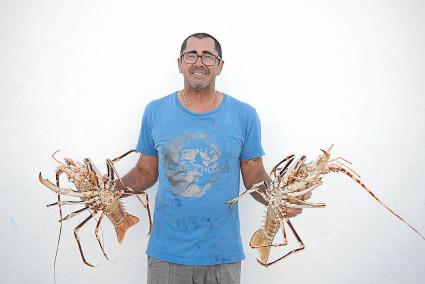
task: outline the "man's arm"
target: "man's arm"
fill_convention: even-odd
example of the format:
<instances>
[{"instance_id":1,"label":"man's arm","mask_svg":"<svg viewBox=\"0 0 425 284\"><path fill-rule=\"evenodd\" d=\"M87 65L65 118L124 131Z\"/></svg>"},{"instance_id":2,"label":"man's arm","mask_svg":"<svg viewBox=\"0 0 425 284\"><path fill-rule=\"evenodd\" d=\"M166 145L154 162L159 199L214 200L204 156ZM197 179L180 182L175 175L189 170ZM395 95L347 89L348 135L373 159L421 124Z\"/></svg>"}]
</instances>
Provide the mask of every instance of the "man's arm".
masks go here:
<instances>
[{"instance_id":1,"label":"man's arm","mask_svg":"<svg viewBox=\"0 0 425 284\"><path fill-rule=\"evenodd\" d=\"M261 157L258 157L250 160L241 160L240 164L241 168L241 172L244 184L247 189L251 188L254 184L264 181L270 184L271 178L266 172ZM287 213L289 217L294 217L302 212L302 209L292 208L288 208ZM263 199L261 195L256 192L251 193L251 194L255 200L267 206L267 201ZM304 195L304 200L307 199L311 196L311 193ZM261 186L260 190L265 193L265 187Z\"/></svg>"},{"instance_id":2,"label":"man's arm","mask_svg":"<svg viewBox=\"0 0 425 284\"><path fill-rule=\"evenodd\" d=\"M122 179L125 187L129 187L136 193L140 193L144 191L153 185L154 185L158 178L158 156L149 156L141 154L137 163L135 167L128 172ZM122 189L122 185L120 182L116 182L116 189ZM125 194L122 197L130 196Z\"/></svg>"}]
</instances>

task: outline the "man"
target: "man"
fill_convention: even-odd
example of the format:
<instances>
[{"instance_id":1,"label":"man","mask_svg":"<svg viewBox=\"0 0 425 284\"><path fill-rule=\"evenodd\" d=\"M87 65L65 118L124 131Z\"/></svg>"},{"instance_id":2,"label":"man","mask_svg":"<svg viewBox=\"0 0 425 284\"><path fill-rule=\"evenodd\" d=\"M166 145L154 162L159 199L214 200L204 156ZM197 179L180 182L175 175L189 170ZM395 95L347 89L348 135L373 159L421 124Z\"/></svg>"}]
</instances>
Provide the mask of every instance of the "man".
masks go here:
<instances>
[{"instance_id":1,"label":"man","mask_svg":"<svg viewBox=\"0 0 425 284\"><path fill-rule=\"evenodd\" d=\"M260 142L260 123L254 108L234 98L215 89L215 77L221 73L224 63L220 44L213 36L203 33L196 33L185 39L181 48L181 54L177 61L179 70L184 78L184 86L182 90L152 102L145 108L137 150L141 155L137 164L123 179L125 186L129 186L136 192L141 192L152 186L159 177L159 182L155 206L153 226L147 250L148 258L148 283L240 283L240 261L245 258L241 243L238 210L236 206L231 209L224 203L239 194L240 172L246 188L250 188L254 183L270 179L264 169L261 157L264 153ZM292 209L287 213L292 217L300 213L301 209ZM254 193L253 197L259 202L266 204L260 195Z\"/></svg>"}]
</instances>

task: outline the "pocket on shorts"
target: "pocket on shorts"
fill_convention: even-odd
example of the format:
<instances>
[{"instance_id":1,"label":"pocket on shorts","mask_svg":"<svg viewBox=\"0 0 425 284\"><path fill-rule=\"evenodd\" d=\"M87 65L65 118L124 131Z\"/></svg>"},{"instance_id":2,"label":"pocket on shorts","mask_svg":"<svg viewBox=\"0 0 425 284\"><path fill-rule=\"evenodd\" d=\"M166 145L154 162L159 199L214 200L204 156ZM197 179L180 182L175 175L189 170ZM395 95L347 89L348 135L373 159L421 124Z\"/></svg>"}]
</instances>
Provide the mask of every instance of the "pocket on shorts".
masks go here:
<instances>
[{"instance_id":1,"label":"pocket on shorts","mask_svg":"<svg viewBox=\"0 0 425 284\"><path fill-rule=\"evenodd\" d=\"M148 262L147 260L148 265L153 265L157 263L162 263L160 262L167 263L161 260L156 259L149 256L148 257Z\"/></svg>"},{"instance_id":2,"label":"pocket on shorts","mask_svg":"<svg viewBox=\"0 0 425 284\"><path fill-rule=\"evenodd\" d=\"M169 282L170 264L167 262L153 258L149 257L148 258L147 283L150 284L168 284Z\"/></svg>"},{"instance_id":3,"label":"pocket on shorts","mask_svg":"<svg viewBox=\"0 0 425 284\"><path fill-rule=\"evenodd\" d=\"M223 283L236 284L240 283L241 266L241 262L235 262L237 263L220 264L220 283Z\"/></svg>"}]
</instances>

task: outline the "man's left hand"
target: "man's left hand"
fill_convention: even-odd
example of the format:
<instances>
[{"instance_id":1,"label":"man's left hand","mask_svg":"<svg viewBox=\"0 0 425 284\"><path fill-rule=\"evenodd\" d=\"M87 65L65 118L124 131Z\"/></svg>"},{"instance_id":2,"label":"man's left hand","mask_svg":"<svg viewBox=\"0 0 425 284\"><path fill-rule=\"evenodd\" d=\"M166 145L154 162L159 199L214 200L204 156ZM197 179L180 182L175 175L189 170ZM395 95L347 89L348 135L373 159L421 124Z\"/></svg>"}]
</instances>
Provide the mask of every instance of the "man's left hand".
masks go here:
<instances>
[{"instance_id":1,"label":"man's left hand","mask_svg":"<svg viewBox=\"0 0 425 284\"><path fill-rule=\"evenodd\" d=\"M287 211L287 216L290 218L296 217L298 215L302 213L302 209L300 208L288 208ZM306 200L310 198L313 195L311 194L313 193L309 192L302 196L302 200Z\"/></svg>"}]
</instances>

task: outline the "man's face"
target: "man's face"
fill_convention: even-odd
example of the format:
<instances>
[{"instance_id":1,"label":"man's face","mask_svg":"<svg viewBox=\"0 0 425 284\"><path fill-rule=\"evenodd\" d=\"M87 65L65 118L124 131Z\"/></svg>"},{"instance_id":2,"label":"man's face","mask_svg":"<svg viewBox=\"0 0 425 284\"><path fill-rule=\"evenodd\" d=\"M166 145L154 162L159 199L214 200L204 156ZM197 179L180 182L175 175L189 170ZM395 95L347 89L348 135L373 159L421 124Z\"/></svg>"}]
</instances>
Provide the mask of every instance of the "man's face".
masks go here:
<instances>
[{"instance_id":1,"label":"man's face","mask_svg":"<svg viewBox=\"0 0 425 284\"><path fill-rule=\"evenodd\" d=\"M185 63L180 56L178 60L179 71L183 74L185 82L185 86L197 90L204 90L214 86L215 81L215 77L221 73L224 61L217 59L214 65L210 66L205 65L199 57L195 63L189 64ZM215 56L219 56L215 48L213 39L209 38L204 38L200 39L192 37L187 40L187 44L185 49L183 53L191 52L195 53L200 56L204 54L211 54Z\"/></svg>"}]
</instances>

